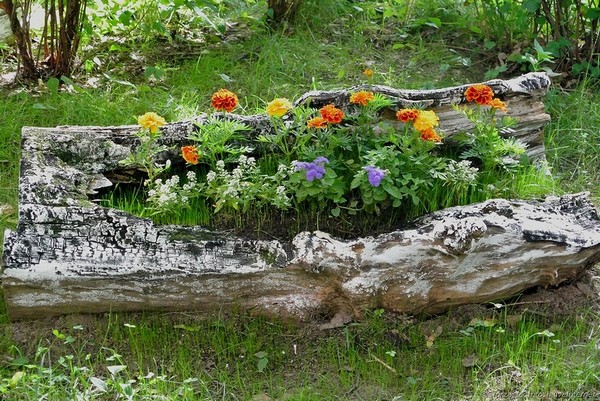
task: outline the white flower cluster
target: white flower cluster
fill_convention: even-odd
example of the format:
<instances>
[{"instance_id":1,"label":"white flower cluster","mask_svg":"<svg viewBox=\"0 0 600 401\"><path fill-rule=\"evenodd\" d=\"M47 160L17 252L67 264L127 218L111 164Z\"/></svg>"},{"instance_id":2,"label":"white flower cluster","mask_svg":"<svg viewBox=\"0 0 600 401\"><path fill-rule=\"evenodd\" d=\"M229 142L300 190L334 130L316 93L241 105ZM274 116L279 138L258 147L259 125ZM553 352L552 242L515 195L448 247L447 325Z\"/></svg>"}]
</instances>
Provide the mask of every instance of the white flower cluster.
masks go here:
<instances>
[{"instance_id":1,"label":"white flower cluster","mask_svg":"<svg viewBox=\"0 0 600 401\"><path fill-rule=\"evenodd\" d=\"M197 186L197 180L196 173L192 171L188 171L187 176L187 182L180 187L180 177L175 175L166 180L158 179L151 183L151 188L148 192L147 202L151 204L153 208L159 211L166 211L175 208L183 208L188 206L189 198L194 192Z\"/></svg>"},{"instance_id":2,"label":"white flower cluster","mask_svg":"<svg viewBox=\"0 0 600 401\"><path fill-rule=\"evenodd\" d=\"M469 185L475 185L477 177L479 171L476 167L471 167L471 162L468 160L463 160L459 162L454 160L450 160L446 166L445 177L444 179L446 183L453 185L462 185L460 186Z\"/></svg>"},{"instance_id":3,"label":"white flower cluster","mask_svg":"<svg viewBox=\"0 0 600 401\"><path fill-rule=\"evenodd\" d=\"M231 171L226 170L225 163L221 160L217 161L215 170L209 172L206 177L207 186L204 190L206 195L215 201L215 212L227 206L237 210L245 210L252 206L263 204L270 204L280 208L286 208L291 205L291 201L287 194L287 188L282 184L288 175L288 167L281 165L275 175L271 176L262 174L259 166L257 166L255 158L242 155L238 159L236 167Z\"/></svg>"},{"instance_id":4,"label":"white flower cluster","mask_svg":"<svg viewBox=\"0 0 600 401\"><path fill-rule=\"evenodd\" d=\"M148 191L148 196L147 201L160 209L176 205L179 203L177 189L179 185L179 176L175 175L170 178L165 180L159 179L155 180L152 184L153 188Z\"/></svg>"}]
</instances>

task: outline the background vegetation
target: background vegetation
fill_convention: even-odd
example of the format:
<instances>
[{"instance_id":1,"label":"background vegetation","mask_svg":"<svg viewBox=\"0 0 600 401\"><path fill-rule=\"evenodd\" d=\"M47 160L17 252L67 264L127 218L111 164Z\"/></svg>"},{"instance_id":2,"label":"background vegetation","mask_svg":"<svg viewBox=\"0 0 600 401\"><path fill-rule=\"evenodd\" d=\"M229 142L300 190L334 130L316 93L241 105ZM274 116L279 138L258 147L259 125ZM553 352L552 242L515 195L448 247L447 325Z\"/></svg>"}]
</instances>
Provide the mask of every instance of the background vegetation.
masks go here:
<instances>
[{"instance_id":1,"label":"background vegetation","mask_svg":"<svg viewBox=\"0 0 600 401\"><path fill-rule=\"evenodd\" d=\"M597 1L516 1L387 0L383 1L305 0L298 3L295 18L272 25L267 2L250 0L162 1L143 0L123 2L108 0L88 3L78 53L70 75L43 75L41 80L11 83L18 66L17 52L10 44L0 47L3 79L0 133L0 229L16 226L20 131L23 126L134 124L136 116L152 109L172 121L188 118L207 109L211 93L224 86L239 94L243 113L253 113L274 97L295 98L306 90L347 87L369 79L361 73L368 67L375 72L371 82L401 88L430 88L469 83L544 69L560 74L545 102L552 119L545 132L548 160L565 191L591 191L593 199L600 200L600 111ZM599 309L580 302L566 309L567 317L554 317L561 310L560 291L547 298L513 300L507 304L462 309L434 319L415 319L374 311L362 321L328 331L249 316L244 313L203 316L196 314L139 314L67 317L30 323L8 323L5 310L0 317L0 397L9 400L66 399L206 400L453 399L582 399L600 395ZM583 291L572 297L584 301Z\"/></svg>"}]
</instances>

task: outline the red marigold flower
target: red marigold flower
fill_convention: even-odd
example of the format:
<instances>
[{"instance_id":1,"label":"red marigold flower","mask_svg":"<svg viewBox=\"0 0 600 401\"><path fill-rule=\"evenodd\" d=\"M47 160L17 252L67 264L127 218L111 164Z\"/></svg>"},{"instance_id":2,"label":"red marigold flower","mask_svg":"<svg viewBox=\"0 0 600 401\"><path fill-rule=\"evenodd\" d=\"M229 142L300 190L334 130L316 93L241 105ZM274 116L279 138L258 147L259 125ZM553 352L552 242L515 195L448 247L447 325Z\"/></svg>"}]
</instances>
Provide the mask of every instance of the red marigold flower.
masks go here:
<instances>
[{"instance_id":1,"label":"red marigold flower","mask_svg":"<svg viewBox=\"0 0 600 401\"><path fill-rule=\"evenodd\" d=\"M473 101L480 105L489 105L493 98L494 94L492 90L489 86L481 84L477 84L469 87L465 92L466 100L470 102Z\"/></svg>"},{"instance_id":2,"label":"red marigold flower","mask_svg":"<svg viewBox=\"0 0 600 401\"><path fill-rule=\"evenodd\" d=\"M406 123L409 121L414 121L417 117L419 113L420 112L416 109L402 109L398 111L397 110L396 116L398 120L404 123Z\"/></svg>"},{"instance_id":3,"label":"red marigold flower","mask_svg":"<svg viewBox=\"0 0 600 401\"><path fill-rule=\"evenodd\" d=\"M360 104L363 106L365 106L371 101L375 99L373 92L367 91L360 91L355 93L350 96L350 102L354 104Z\"/></svg>"},{"instance_id":4,"label":"red marigold flower","mask_svg":"<svg viewBox=\"0 0 600 401\"><path fill-rule=\"evenodd\" d=\"M431 128L423 131L421 131L421 139L426 141L441 142L442 138Z\"/></svg>"},{"instance_id":5,"label":"red marigold flower","mask_svg":"<svg viewBox=\"0 0 600 401\"><path fill-rule=\"evenodd\" d=\"M186 162L194 165L198 164L199 154L197 148L193 145L188 145L190 146L185 146L181 148L182 154L182 156Z\"/></svg>"},{"instance_id":6,"label":"red marigold flower","mask_svg":"<svg viewBox=\"0 0 600 401\"><path fill-rule=\"evenodd\" d=\"M325 129L327 126L327 120L326 120L322 117L315 117L308 121L307 122L307 128Z\"/></svg>"},{"instance_id":7,"label":"red marigold flower","mask_svg":"<svg viewBox=\"0 0 600 401\"><path fill-rule=\"evenodd\" d=\"M214 93L212 97L212 107L218 110L224 110L228 112L232 111L237 107L238 103L238 99L236 95L232 92L226 89L221 89Z\"/></svg>"},{"instance_id":8,"label":"red marigold flower","mask_svg":"<svg viewBox=\"0 0 600 401\"><path fill-rule=\"evenodd\" d=\"M497 98L493 98L489 105L494 108L498 109L506 113L507 112L506 103Z\"/></svg>"},{"instance_id":9,"label":"red marigold flower","mask_svg":"<svg viewBox=\"0 0 600 401\"><path fill-rule=\"evenodd\" d=\"M336 107L332 104L329 104L320 109L319 111L322 117L329 123L333 124L337 124L341 122L344 117L344 112Z\"/></svg>"}]
</instances>

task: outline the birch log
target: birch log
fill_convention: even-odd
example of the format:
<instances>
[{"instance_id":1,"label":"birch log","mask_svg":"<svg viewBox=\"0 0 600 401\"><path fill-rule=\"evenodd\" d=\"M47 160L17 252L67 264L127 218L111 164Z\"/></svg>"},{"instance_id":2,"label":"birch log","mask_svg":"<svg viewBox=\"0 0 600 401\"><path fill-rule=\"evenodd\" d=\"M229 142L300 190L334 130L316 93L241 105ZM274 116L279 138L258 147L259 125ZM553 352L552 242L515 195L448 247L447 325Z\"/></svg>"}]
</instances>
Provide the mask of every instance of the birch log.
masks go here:
<instances>
[{"instance_id":1,"label":"birch log","mask_svg":"<svg viewBox=\"0 0 600 401\"><path fill-rule=\"evenodd\" d=\"M440 312L454 305L503 299L531 287L554 285L573 279L600 259L600 219L586 194L568 195L543 201L492 200L478 204L444 210L418 219L409 229L391 231L380 236L340 240L322 232L302 232L289 242L236 237L198 227L161 226L118 210L103 208L89 201L89 195L112 182L106 177L121 169L118 163L136 149L135 126L127 127L89 127L23 128L17 230L5 232L2 284L10 319L25 319L65 313L140 310L211 310L234 306L282 316L304 319L350 311L359 316L365 309L379 307L406 313ZM513 80L489 82L498 95L522 116L515 134L529 144L533 155L543 156L541 129L548 119L540 99L550 82L543 74L529 74ZM428 91L400 91L384 87L368 86L397 100L399 106L421 101L448 113L446 130L469 129L459 117L452 120L451 104L461 102L465 87ZM170 124L163 131L166 144L180 144L197 125L207 120L205 115L194 120ZM340 91L307 93L295 102L316 105L333 102L341 106L351 92L364 87ZM253 135L272 129L266 117L229 115L254 127Z\"/></svg>"}]
</instances>

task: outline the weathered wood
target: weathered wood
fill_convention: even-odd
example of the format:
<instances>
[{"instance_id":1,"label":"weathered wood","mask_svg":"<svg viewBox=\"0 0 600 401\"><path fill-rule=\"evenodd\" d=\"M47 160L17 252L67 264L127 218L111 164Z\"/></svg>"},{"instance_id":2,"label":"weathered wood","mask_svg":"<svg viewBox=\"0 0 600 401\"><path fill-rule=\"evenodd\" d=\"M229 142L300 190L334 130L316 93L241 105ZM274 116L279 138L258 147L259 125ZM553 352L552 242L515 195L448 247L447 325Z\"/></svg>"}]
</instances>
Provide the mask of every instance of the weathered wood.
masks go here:
<instances>
[{"instance_id":1,"label":"weathered wood","mask_svg":"<svg viewBox=\"0 0 600 401\"><path fill-rule=\"evenodd\" d=\"M581 194L548 199L544 202L493 200L469 206L448 209L425 217L416 222L415 228L347 241L338 240L323 232L301 233L290 243L233 238L199 228L161 227L119 211L96 207L47 207L41 211L39 206L22 204L19 229L6 236L6 267L2 279L9 314L12 319L33 318L60 313L155 309L210 309L236 306L279 315L307 319L317 314L351 311L358 315L367 308L381 307L405 313L440 312L454 305L496 300L512 296L529 287L554 285L575 278L584 270L600 260L600 219L586 196Z\"/></svg>"},{"instance_id":2,"label":"weathered wood","mask_svg":"<svg viewBox=\"0 0 600 401\"><path fill-rule=\"evenodd\" d=\"M600 220L585 194L552 198L542 202L496 200L438 212L416 221L413 229L395 230L384 235L341 241L321 232L299 233L292 242L268 241L235 237L197 227L159 226L121 211L100 207L89 200L88 195L110 183L105 176L123 169L117 164L135 149L137 126L125 127L89 127L23 128L18 222L16 231L7 230L4 243L2 283L9 316L13 319L34 318L51 314L152 309L210 309L233 305L302 319L349 310L358 315L366 308L381 307L408 313L438 312L457 304L501 299L537 285L554 285L573 278L600 259ZM537 132L545 120L539 95L545 91L544 76L535 74L496 84L510 107L520 103L522 116L529 117L527 110L533 110L532 124L518 134L533 144L540 140ZM459 100L465 87L423 93L417 91L393 92L411 101L429 99L441 108ZM180 144L206 115L191 121L170 124L163 130L166 144ZM295 103L342 102L351 91L309 93ZM266 116L227 116L245 121L259 132L271 129ZM377 87L389 94L395 90Z\"/></svg>"}]
</instances>

